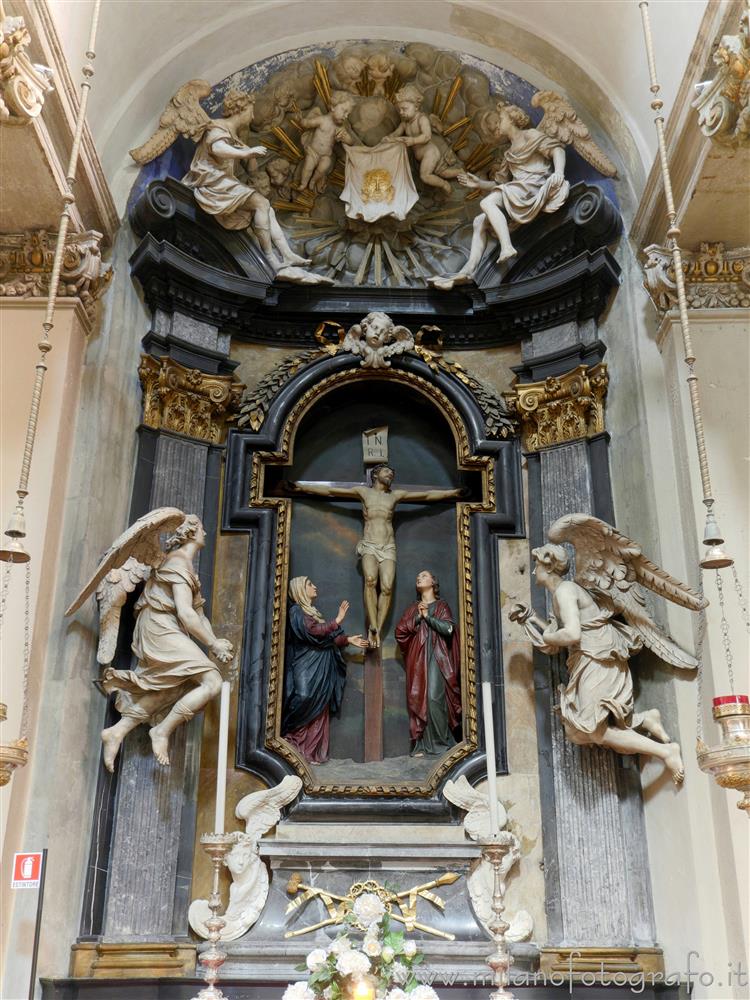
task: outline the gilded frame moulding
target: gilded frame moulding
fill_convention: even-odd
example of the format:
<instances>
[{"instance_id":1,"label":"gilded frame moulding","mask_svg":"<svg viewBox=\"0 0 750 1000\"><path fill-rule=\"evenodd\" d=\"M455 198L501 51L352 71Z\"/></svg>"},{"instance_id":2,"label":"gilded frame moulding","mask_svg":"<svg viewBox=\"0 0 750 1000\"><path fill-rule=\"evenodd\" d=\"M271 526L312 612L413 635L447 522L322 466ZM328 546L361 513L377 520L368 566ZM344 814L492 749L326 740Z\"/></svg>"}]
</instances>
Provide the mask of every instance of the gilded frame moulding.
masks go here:
<instances>
[{"instance_id":1,"label":"gilded frame moulding","mask_svg":"<svg viewBox=\"0 0 750 1000\"><path fill-rule=\"evenodd\" d=\"M168 431L215 444L222 443L226 436L227 425L234 420L245 386L231 375L206 374L199 369L190 369L167 357L159 358L143 354L138 370L143 392L143 423L150 428Z\"/></svg>"},{"instance_id":2,"label":"gilded frame moulding","mask_svg":"<svg viewBox=\"0 0 750 1000\"><path fill-rule=\"evenodd\" d=\"M344 370L324 378L300 397L285 420L278 450L274 452L256 452L253 456L248 503L251 507L275 509L277 518L270 659L267 687L266 746L287 761L302 778L305 791L314 795L330 795L350 797L401 796L409 798L428 797L434 794L443 778L462 760L478 750L477 679L473 582L471 552L471 516L476 513L490 513L495 509L496 495L492 458L473 455L464 422L452 402L437 388L415 373L396 369L372 370L357 368ZM265 467L269 465L287 465L293 458L294 438L300 422L309 409L332 390L355 382L374 379L407 386L418 392L439 408L454 433L459 470L479 472L482 478L482 503L457 503L457 540L460 620L463 626L462 669L462 702L464 706L464 739L448 754L441 758L424 782L403 784L320 784L305 761L279 734L280 727L286 618L286 603L291 525L291 500L284 498L268 498L263 495Z\"/></svg>"},{"instance_id":3,"label":"gilded frame moulding","mask_svg":"<svg viewBox=\"0 0 750 1000\"><path fill-rule=\"evenodd\" d=\"M602 362L593 366L581 365L560 376L550 377L540 382L515 383L512 390L503 394L509 411L520 419L522 444L525 451L533 453L544 448L594 436L605 431L605 400L609 379L607 365Z\"/></svg>"},{"instance_id":4,"label":"gilded frame moulding","mask_svg":"<svg viewBox=\"0 0 750 1000\"><path fill-rule=\"evenodd\" d=\"M696 253L682 251L686 295L689 308L727 308L750 307L750 247L743 247L727 250L722 242L713 243L703 242ZM644 285L657 309L662 314L677 305L677 292L671 251L663 246L653 244L645 248Z\"/></svg>"}]
</instances>

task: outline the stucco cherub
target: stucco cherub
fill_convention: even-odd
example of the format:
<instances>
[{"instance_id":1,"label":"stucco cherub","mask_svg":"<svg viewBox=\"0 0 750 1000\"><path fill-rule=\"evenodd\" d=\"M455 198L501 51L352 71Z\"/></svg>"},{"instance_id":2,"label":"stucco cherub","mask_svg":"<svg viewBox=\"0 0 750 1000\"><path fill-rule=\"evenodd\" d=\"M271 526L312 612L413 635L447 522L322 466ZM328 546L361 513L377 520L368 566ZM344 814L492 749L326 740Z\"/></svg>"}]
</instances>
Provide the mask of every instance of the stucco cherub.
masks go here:
<instances>
[{"instance_id":1,"label":"stucco cherub","mask_svg":"<svg viewBox=\"0 0 750 1000\"><path fill-rule=\"evenodd\" d=\"M511 612L510 619L520 621L536 649L551 655L567 648L568 683L559 687L561 720L568 739L579 745L600 745L625 755L644 754L661 758L676 784L683 782L684 772L679 743L670 741L657 709L635 712L632 679L627 660L645 645L665 661L678 668L695 669L699 662L659 629L648 613L641 585L673 602L696 612L708 605L704 598L647 559L638 545L607 523L587 514L570 514L556 520L547 532L550 543L533 550L535 580L551 594L553 614L550 622L541 621L529 609L517 604ZM565 579L570 560L562 542L575 546L575 580Z\"/></svg>"},{"instance_id":2,"label":"stucco cherub","mask_svg":"<svg viewBox=\"0 0 750 1000\"><path fill-rule=\"evenodd\" d=\"M404 326L396 325L388 315L382 312L375 311L367 314L361 321L350 328L341 345L341 350L360 356L362 360L361 365L366 368L391 368L390 358L414 349L415 343L412 333Z\"/></svg>"},{"instance_id":3,"label":"stucco cherub","mask_svg":"<svg viewBox=\"0 0 750 1000\"><path fill-rule=\"evenodd\" d=\"M460 162L447 143L438 132L440 120L421 111L424 96L414 84L408 84L395 93L395 100L401 119L400 125L392 132L385 136L381 143L400 142L412 149L419 166L420 178L425 185L438 188L449 194L452 189L448 179L458 177L463 171Z\"/></svg>"},{"instance_id":4,"label":"stucco cherub","mask_svg":"<svg viewBox=\"0 0 750 1000\"><path fill-rule=\"evenodd\" d=\"M544 108L544 115L537 126L532 126L529 116L519 107L501 102L497 106L497 113L487 115L482 128L498 142L510 141L500 163L492 167L490 179L483 179L469 172L458 172L458 180L463 186L488 192L480 202L481 212L475 217L469 257L465 265L455 274L430 278L429 282L441 289L449 290L455 285L473 280L486 248L489 233L493 232L501 244L497 263L503 263L518 254L510 238L510 227L530 224L541 212L553 213L563 206L569 194L569 184L565 177L566 145L570 145L604 176L616 176L616 167L594 142L588 129L567 101L553 91L539 91L532 97L531 106Z\"/></svg>"},{"instance_id":5,"label":"stucco cherub","mask_svg":"<svg viewBox=\"0 0 750 1000\"><path fill-rule=\"evenodd\" d=\"M152 747L159 764L169 764L168 747L171 732L197 714L221 689L222 677L218 664L230 662L234 653L230 642L217 638L203 611L204 601L192 561L205 544L206 534L199 517L172 507L163 507L148 512L120 535L107 551L87 584L65 613L71 616L95 592L99 605L100 633L96 659L105 668L97 685L106 693L116 692L116 706L121 715L120 721L102 731L103 757L106 768L113 772L117 754L125 736L140 724L149 722ZM111 667L116 652L121 610L130 594L142 583L146 584L135 605L136 621L131 648L138 661L134 670ZM159 535L166 532L165 551L160 546Z\"/></svg>"},{"instance_id":6,"label":"stucco cherub","mask_svg":"<svg viewBox=\"0 0 750 1000\"><path fill-rule=\"evenodd\" d=\"M372 84L372 96L385 96L386 92L386 84L392 77L395 70L395 65L389 54L381 51L371 54L367 59L367 70L368 78Z\"/></svg>"},{"instance_id":7,"label":"stucco cherub","mask_svg":"<svg viewBox=\"0 0 750 1000\"><path fill-rule=\"evenodd\" d=\"M193 80L182 86L171 100L160 118L160 127L146 143L129 153L138 164L148 163L167 149L181 134L197 143L190 169L181 182L193 190L197 204L227 230L249 229L254 234L270 265L281 279L301 283L332 283L329 279L303 269L311 262L292 251L268 199L251 183L244 183L236 177L237 164L248 160L252 171L256 169L256 157L268 153L265 146L248 147L239 138L239 132L250 125L254 116L254 96L243 91L229 90L224 99L223 118L211 119L201 106L200 100L210 95L211 87L205 80Z\"/></svg>"},{"instance_id":8,"label":"stucco cherub","mask_svg":"<svg viewBox=\"0 0 750 1000\"><path fill-rule=\"evenodd\" d=\"M319 194L325 189L327 179L334 165L334 148L337 141L350 146L354 143L354 138L345 126L345 122L354 106L355 100L352 95L343 91L334 91L331 97L330 111L326 114L317 108L298 122L303 130L310 130L312 134L303 137L305 155L299 185L301 190L310 188Z\"/></svg>"},{"instance_id":9,"label":"stucco cherub","mask_svg":"<svg viewBox=\"0 0 750 1000\"><path fill-rule=\"evenodd\" d=\"M302 780L295 775L287 775L277 786L248 794L236 805L235 816L245 823L245 831L233 834L235 841L224 862L232 878L229 890L229 902L223 917L225 923L221 933L221 941L232 941L242 937L257 920L264 907L269 892L269 877L267 868L259 856L259 840L280 821L282 808L294 800L302 788ZM209 931L205 924L211 913L208 899L196 899L190 905L188 915L190 926L201 937L208 938Z\"/></svg>"}]
</instances>

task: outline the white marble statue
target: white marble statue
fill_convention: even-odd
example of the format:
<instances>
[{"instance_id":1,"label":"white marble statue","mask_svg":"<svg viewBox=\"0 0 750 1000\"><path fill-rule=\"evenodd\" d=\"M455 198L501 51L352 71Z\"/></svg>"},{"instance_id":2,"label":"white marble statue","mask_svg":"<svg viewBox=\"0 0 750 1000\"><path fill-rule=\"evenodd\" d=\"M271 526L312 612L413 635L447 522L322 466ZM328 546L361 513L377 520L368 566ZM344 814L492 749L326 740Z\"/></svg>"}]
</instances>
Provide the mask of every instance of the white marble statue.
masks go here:
<instances>
[{"instance_id":1,"label":"white marble statue","mask_svg":"<svg viewBox=\"0 0 750 1000\"><path fill-rule=\"evenodd\" d=\"M404 326L396 325L388 315L382 312L375 311L367 314L361 321L350 328L340 347L342 351L351 353L362 358L361 366L365 368L391 368L390 358L414 349L415 343L412 333Z\"/></svg>"},{"instance_id":2,"label":"white marble statue","mask_svg":"<svg viewBox=\"0 0 750 1000\"><path fill-rule=\"evenodd\" d=\"M295 253L290 246L268 199L250 182L243 182L236 175L238 163L248 161L251 172L256 168L256 156L266 156L266 146L247 146L239 138L239 132L253 121L255 97L245 92L232 89L227 92L223 103L224 118L211 119L198 102L212 93L210 85L204 80L193 80L182 86L170 101L160 119L160 127L142 146L130 151L131 157L141 165L164 153L180 134L198 143L189 169L181 182L193 190L197 204L227 229L249 229L255 236L269 263L280 279L300 283L333 283L330 279L306 270L311 261Z\"/></svg>"},{"instance_id":3,"label":"white marble statue","mask_svg":"<svg viewBox=\"0 0 750 1000\"><path fill-rule=\"evenodd\" d=\"M449 179L461 176L462 168L457 156L440 134L441 124L437 116L422 112L423 95L414 84L408 84L395 93L395 100L401 121L397 128L385 137L380 144L401 143L411 149L418 164L421 181L429 187L437 187L449 195L452 190Z\"/></svg>"},{"instance_id":4,"label":"white marble statue","mask_svg":"<svg viewBox=\"0 0 750 1000\"><path fill-rule=\"evenodd\" d=\"M169 764L168 748L170 735L181 724L187 722L220 692L222 677L218 663L229 663L234 651L228 640L217 638L203 611L204 601L192 562L205 543L206 533L199 518L170 506L149 511L119 536L105 554L91 579L65 613L71 615L95 592L99 603L100 631L97 659L105 668L98 684L105 693L116 692L116 706L122 718L101 732L104 764L112 772L117 754L126 735L142 723L149 723L153 753L160 764ZM144 588L135 605L136 620L131 649L139 661L134 671L111 668L116 649L121 610L131 592L144 581ZM167 533L165 551L160 547L160 534Z\"/></svg>"},{"instance_id":5,"label":"white marble statue","mask_svg":"<svg viewBox=\"0 0 750 1000\"><path fill-rule=\"evenodd\" d=\"M459 808L465 810L464 829L468 837L475 842L482 843L490 840L490 817L488 796L476 790L468 781L464 775L457 780L446 782L443 792L444 797ZM480 857L472 868L467 881L472 906L477 917L491 936L489 925L493 918L492 901L494 890L494 869L489 861ZM510 847L501 864L501 890L504 896L507 876L521 858L520 842L517 836L507 829L508 815L502 803L498 800L499 841ZM510 927L505 937L509 941L519 942L528 940L533 932L533 921L528 911L520 910L510 920Z\"/></svg>"},{"instance_id":6,"label":"white marble statue","mask_svg":"<svg viewBox=\"0 0 750 1000\"><path fill-rule=\"evenodd\" d=\"M354 144L354 138L344 124L355 103L354 97L343 91L334 91L331 98L330 111L326 114L316 107L306 116L299 119L300 126L304 131L302 138L305 154L299 185L300 190L309 188L318 193L325 190L328 177L334 165L334 149L337 142L347 145Z\"/></svg>"},{"instance_id":7,"label":"white marble statue","mask_svg":"<svg viewBox=\"0 0 750 1000\"><path fill-rule=\"evenodd\" d=\"M236 817L245 822L245 832L234 833L235 841L224 862L232 877L229 893L229 902L223 917L225 925L221 933L221 941L233 941L243 936L258 919L267 899L269 887L268 870L260 858L258 843L261 837L279 822L282 807L294 800L302 788L300 777L289 775L273 788L248 794L240 800L235 811ZM190 905L188 915L190 926L200 937L209 938L206 922L211 914L208 899L196 899Z\"/></svg>"},{"instance_id":8,"label":"white marble statue","mask_svg":"<svg viewBox=\"0 0 750 1000\"><path fill-rule=\"evenodd\" d=\"M632 679L627 660L645 645L664 661L678 668L695 669L699 662L660 630L649 614L640 585L673 602L697 612L709 602L646 558L638 545L607 523L587 514L570 514L556 520L548 531L549 544L532 550L535 580L550 593L553 614L549 622L539 620L526 606L515 605L510 618L521 622L536 649L551 655L567 648L568 683L559 687L562 723L569 740L580 745L601 745L622 754L642 754L661 758L676 784L683 782L684 772L679 743L670 741L657 709L635 712ZM575 548L575 579L565 579L571 562L563 542Z\"/></svg>"},{"instance_id":9,"label":"white marble statue","mask_svg":"<svg viewBox=\"0 0 750 1000\"><path fill-rule=\"evenodd\" d=\"M510 142L501 160L487 180L466 172L458 172L458 180L463 186L488 192L480 202L481 212L475 217L469 259L456 274L429 278L435 287L445 290L473 280L486 248L489 232L493 233L500 242L499 265L517 255L510 237L510 227L528 224L542 212L551 213L562 207L568 197L569 185L565 177L566 155L565 146L569 144L582 156L605 176L614 176L617 169L592 140L588 129L580 120L571 106L559 95L551 91L538 91L532 99L532 106L544 108L545 114L537 126L532 127L530 118L521 108L501 102L497 106L497 114L486 117L485 128L496 140Z\"/></svg>"}]
</instances>

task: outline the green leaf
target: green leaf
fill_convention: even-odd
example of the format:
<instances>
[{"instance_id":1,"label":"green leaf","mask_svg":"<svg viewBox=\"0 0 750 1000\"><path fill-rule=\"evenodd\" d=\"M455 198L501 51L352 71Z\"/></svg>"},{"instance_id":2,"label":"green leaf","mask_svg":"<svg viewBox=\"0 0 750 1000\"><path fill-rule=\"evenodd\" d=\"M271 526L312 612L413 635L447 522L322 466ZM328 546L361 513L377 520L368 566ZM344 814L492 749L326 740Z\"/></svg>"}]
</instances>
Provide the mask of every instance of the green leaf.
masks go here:
<instances>
[{"instance_id":1,"label":"green leaf","mask_svg":"<svg viewBox=\"0 0 750 1000\"><path fill-rule=\"evenodd\" d=\"M294 967L296 971L305 972L307 972L307 965L304 963L300 964L299 964Z\"/></svg>"}]
</instances>

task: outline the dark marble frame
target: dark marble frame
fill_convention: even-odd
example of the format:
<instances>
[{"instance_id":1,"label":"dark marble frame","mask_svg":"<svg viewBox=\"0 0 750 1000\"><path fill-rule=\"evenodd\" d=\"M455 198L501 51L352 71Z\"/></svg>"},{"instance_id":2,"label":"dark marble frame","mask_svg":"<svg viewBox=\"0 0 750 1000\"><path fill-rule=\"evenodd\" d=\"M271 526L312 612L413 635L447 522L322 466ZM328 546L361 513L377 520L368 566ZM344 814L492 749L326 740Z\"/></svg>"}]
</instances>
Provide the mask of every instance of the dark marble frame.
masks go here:
<instances>
[{"instance_id":1,"label":"dark marble frame","mask_svg":"<svg viewBox=\"0 0 750 1000\"><path fill-rule=\"evenodd\" d=\"M330 376L358 369L360 360L346 354L313 361L282 387L272 403L260 432L232 430L228 439L222 531L250 533L250 538L235 766L253 773L270 785L295 772L289 762L267 746L266 722L270 653L274 624L274 576L268 569L275 564L278 513L272 508L249 505L253 460L258 453L281 452L285 425L298 401ZM471 457L491 464L495 482L495 509L470 515L473 598L477 676L492 681L495 712L495 733L499 771L507 773L498 558L496 538L525 536L519 445L516 440L497 441L486 438L483 417L475 398L463 384L441 371L433 372L423 360L406 356L393 363L395 372L410 373L445 396L458 413ZM446 821L453 814L440 793L444 781L464 775L474 783L482 778L486 766L481 726L477 727L478 749L466 756L442 778L437 788L426 794L389 794L378 799L366 794L318 794L304 791L289 815L300 821L367 821L376 809L379 821L398 818L403 821Z\"/></svg>"}]
</instances>

